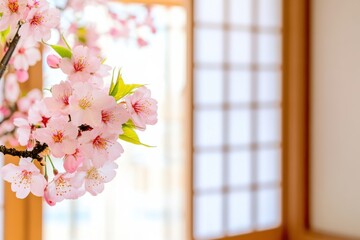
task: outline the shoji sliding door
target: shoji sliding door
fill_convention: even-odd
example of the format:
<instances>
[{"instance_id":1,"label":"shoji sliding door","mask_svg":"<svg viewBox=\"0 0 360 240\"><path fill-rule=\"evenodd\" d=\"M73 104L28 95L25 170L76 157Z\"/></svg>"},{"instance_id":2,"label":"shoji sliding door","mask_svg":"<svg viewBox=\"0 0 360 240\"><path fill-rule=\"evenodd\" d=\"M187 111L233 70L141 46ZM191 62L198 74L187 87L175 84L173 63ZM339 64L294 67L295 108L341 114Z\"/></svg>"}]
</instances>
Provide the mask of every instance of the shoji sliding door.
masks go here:
<instances>
[{"instance_id":1,"label":"shoji sliding door","mask_svg":"<svg viewBox=\"0 0 360 240\"><path fill-rule=\"evenodd\" d=\"M192 67L193 87L193 175L192 206L193 210L192 225L194 239L231 239L235 236L244 236L238 239L264 239L271 240L280 238L281 214L281 100L281 0L193 0L193 47L192 51L193 61Z\"/></svg>"}]
</instances>

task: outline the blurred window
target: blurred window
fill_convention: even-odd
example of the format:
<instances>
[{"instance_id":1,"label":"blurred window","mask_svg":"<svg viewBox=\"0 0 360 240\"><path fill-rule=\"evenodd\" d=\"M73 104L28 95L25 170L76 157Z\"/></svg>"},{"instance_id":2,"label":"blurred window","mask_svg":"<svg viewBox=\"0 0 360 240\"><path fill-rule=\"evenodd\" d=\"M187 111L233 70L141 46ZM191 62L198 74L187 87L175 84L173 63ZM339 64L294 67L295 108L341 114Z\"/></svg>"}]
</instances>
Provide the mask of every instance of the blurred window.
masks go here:
<instances>
[{"instance_id":1,"label":"blurred window","mask_svg":"<svg viewBox=\"0 0 360 240\"><path fill-rule=\"evenodd\" d=\"M89 194L75 201L64 201L51 208L45 203L43 207L43 239L50 240L66 239L77 240L116 240L120 239L131 240L184 240L185 226L183 219L185 209L184 196L184 134L184 106L183 102L185 90L186 71L185 67L186 59L186 18L185 9L181 7L153 5L152 10L157 33L148 37L149 45L141 48L137 46L136 41L115 41L109 38L100 38L103 53L107 56L106 63L111 66L121 68L125 81L148 84L153 96L158 100L159 112L159 120L157 126L149 126L145 133L139 132L142 142L156 146L155 148L149 148L122 143L126 152L117 161L119 166L115 179L106 185L103 193L94 198ZM127 11L140 18L145 16L147 12L146 6L142 4L127 4L113 3L113 11ZM50 70L44 61L43 67L44 85L45 89L63 79L61 71ZM101 7L89 7L84 9L85 17L90 21L98 21L105 25L109 22L106 17L101 18ZM57 161L57 168L62 169L61 161ZM50 53L45 51L44 56ZM97 19L92 17L97 14Z\"/></svg>"}]
</instances>

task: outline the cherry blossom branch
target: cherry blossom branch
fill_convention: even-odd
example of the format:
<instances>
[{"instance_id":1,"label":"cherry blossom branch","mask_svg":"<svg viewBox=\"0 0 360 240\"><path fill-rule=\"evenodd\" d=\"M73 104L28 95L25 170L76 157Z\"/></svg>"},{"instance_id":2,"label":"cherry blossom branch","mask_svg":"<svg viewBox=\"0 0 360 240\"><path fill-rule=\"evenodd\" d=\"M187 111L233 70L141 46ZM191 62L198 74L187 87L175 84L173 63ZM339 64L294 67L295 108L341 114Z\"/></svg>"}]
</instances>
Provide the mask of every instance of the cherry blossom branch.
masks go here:
<instances>
[{"instance_id":1,"label":"cherry blossom branch","mask_svg":"<svg viewBox=\"0 0 360 240\"><path fill-rule=\"evenodd\" d=\"M0 79L1 79L5 71L10 60L19 41L20 37L20 36L18 33L21 26L21 24L19 21L18 28L14 37L10 43L8 49L5 54L0 63Z\"/></svg>"},{"instance_id":2,"label":"cherry blossom branch","mask_svg":"<svg viewBox=\"0 0 360 240\"><path fill-rule=\"evenodd\" d=\"M39 162L41 161L43 157L39 155L49 146L46 143L42 144L39 142L37 142L35 146L32 150L18 150L14 148L7 148L6 146L2 145L0 145L0 152L1 152L5 155L9 155L21 157L26 158L30 158L38 160Z\"/></svg>"}]
</instances>

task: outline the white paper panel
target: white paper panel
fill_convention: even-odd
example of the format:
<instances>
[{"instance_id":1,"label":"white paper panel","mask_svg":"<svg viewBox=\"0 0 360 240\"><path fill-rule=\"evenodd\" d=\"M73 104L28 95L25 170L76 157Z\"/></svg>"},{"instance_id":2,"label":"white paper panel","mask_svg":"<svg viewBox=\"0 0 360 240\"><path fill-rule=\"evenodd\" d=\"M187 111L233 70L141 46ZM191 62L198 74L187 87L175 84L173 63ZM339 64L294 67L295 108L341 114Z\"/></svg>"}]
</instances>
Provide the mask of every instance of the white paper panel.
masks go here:
<instances>
[{"instance_id":1,"label":"white paper panel","mask_svg":"<svg viewBox=\"0 0 360 240\"><path fill-rule=\"evenodd\" d=\"M260 102L280 102L281 96L281 76L280 72L273 71L269 70L269 71L264 70L257 73L258 77L258 92L257 94L259 103Z\"/></svg>"},{"instance_id":2,"label":"white paper panel","mask_svg":"<svg viewBox=\"0 0 360 240\"><path fill-rule=\"evenodd\" d=\"M259 6L258 12L259 20L259 24L260 26L273 27L280 27L281 25L281 17L282 19L281 10L281 0L259 0L258 6Z\"/></svg>"},{"instance_id":3,"label":"white paper panel","mask_svg":"<svg viewBox=\"0 0 360 240\"><path fill-rule=\"evenodd\" d=\"M229 186L235 187L244 186L249 186L251 182L251 152L249 151L232 151L229 155L229 171L228 182Z\"/></svg>"},{"instance_id":4,"label":"white paper panel","mask_svg":"<svg viewBox=\"0 0 360 240\"><path fill-rule=\"evenodd\" d=\"M257 196L257 210L258 208L257 215L257 228L260 229L265 229L277 227L280 223L280 218L281 214L280 210L281 202L280 193L278 189L263 189L258 191Z\"/></svg>"},{"instance_id":5,"label":"white paper panel","mask_svg":"<svg viewBox=\"0 0 360 240\"><path fill-rule=\"evenodd\" d=\"M230 103L248 103L250 102L252 97L251 94L251 72L247 71L234 70L229 72L229 87L228 91L229 93L228 99Z\"/></svg>"},{"instance_id":6,"label":"white paper panel","mask_svg":"<svg viewBox=\"0 0 360 240\"><path fill-rule=\"evenodd\" d=\"M280 113L279 109L274 108L274 109L269 108L271 109L265 108L267 109L259 109L257 112L257 119L258 139L256 139L260 142L279 142L280 140L280 136L281 132L280 129L281 124Z\"/></svg>"},{"instance_id":7,"label":"white paper panel","mask_svg":"<svg viewBox=\"0 0 360 240\"><path fill-rule=\"evenodd\" d=\"M223 198L220 192L219 194L201 195L195 198L195 236L198 238L212 238L219 237L223 235L223 230L222 225L223 221L222 216L222 204Z\"/></svg>"},{"instance_id":8,"label":"white paper panel","mask_svg":"<svg viewBox=\"0 0 360 240\"><path fill-rule=\"evenodd\" d=\"M230 129L228 129L229 139L229 144L231 145L235 145L250 144L251 140L251 112L247 109L243 109L237 110L238 109L229 111L229 124L226 126Z\"/></svg>"},{"instance_id":9,"label":"white paper panel","mask_svg":"<svg viewBox=\"0 0 360 240\"><path fill-rule=\"evenodd\" d=\"M231 24L238 25L247 26L251 24L252 22L252 5L253 0L229 0L230 4L230 10L229 21Z\"/></svg>"},{"instance_id":10,"label":"white paper panel","mask_svg":"<svg viewBox=\"0 0 360 240\"><path fill-rule=\"evenodd\" d=\"M229 193L228 198L228 223L229 223L227 231L232 235L248 232L252 231L251 214L252 205L251 198L251 193L246 191L247 192L233 192Z\"/></svg>"},{"instance_id":11,"label":"white paper panel","mask_svg":"<svg viewBox=\"0 0 360 240\"><path fill-rule=\"evenodd\" d=\"M258 36L258 49L257 62L260 64L265 64L280 65L281 61L281 36L279 35L274 34L270 33L259 33Z\"/></svg>"},{"instance_id":12,"label":"white paper panel","mask_svg":"<svg viewBox=\"0 0 360 240\"><path fill-rule=\"evenodd\" d=\"M251 62L251 45L252 45L250 32L246 31L230 31L229 36L229 62L235 64L250 64Z\"/></svg>"},{"instance_id":13,"label":"white paper panel","mask_svg":"<svg viewBox=\"0 0 360 240\"><path fill-rule=\"evenodd\" d=\"M278 149L261 149L258 151L257 162L257 182L260 183L277 183L280 181L281 167L280 163L281 159L280 150Z\"/></svg>"},{"instance_id":14,"label":"white paper panel","mask_svg":"<svg viewBox=\"0 0 360 240\"><path fill-rule=\"evenodd\" d=\"M221 104L223 100L223 74L221 70L215 69L200 69L195 72L195 100L196 104Z\"/></svg>"},{"instance_id":15,"label":"white paper panel","mask_svg":"<svg viewBox=\"0 0 360 240\"><path fill-rule=\"evenodd\" d=\"M222 111L214 109L215 110L198 110L195 114L195 146L221 146L223 142L222 139L222 135L223 131L221 126L223 125Z\"/></svg>"},{"instance_id":16,"label":"white paper panel","mask_svg":"<svg viewBox=\"0 0 360 240\"><path fill-rule=\"evenodd\" d=\"M195 21L203 23L222 23L224 18L223 15L223 0L196 0L194 5L195 9Z\"/></svg>"},{"instance_id":17,"label":"white paper panel","mask_svg":"<svg viewBox=\"0 0 360 240\"><path fill-rule=\"evenodd\" d=\"M194 164L194 174L195 188L196 190L213 189L221 189L223 181L222 179L223 175L222 176L223 166L223 158L221 153L199 153L195 155Z\"/></svg>"},{"instance_id":18,"label":"white paper panel","mask_svg":"<svg viewBox=\"0 0 360 240\"><path fill-rule=\"evenodd\" d=\"M208 63L221 63L224 61L223 54L223 31L220 29L215 29L195 28L195 44L194 48L195 52L195 62Z\"/></svg>"}]
</instances>

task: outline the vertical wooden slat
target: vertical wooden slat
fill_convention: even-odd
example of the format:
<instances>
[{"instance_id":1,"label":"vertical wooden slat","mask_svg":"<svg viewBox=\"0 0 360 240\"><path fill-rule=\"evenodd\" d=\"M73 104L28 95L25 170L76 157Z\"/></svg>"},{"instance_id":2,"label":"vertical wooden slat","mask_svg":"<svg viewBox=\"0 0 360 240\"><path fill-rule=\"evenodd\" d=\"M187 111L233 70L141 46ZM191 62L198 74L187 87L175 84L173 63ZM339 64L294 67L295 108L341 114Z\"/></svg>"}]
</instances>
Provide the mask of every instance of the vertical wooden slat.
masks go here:
<instances>
[{"instance_id":1,"label":"vertical wooden slat","mask_svg":"<svg viewBox=\"0 0 360 240\"><path fill-rule=\"evenodd\" d=\"M194 53L193 48L194 36L194 0L186 0L187 20L187 25L186 29L187 37L187 62L186 66L187 70L186 95L186 121L186 125L187 133L186 131L187 147L186 162L185 167L186 191L186 239L193 239L194 227L193 228L194 222L194 203L193 180L193 156L194 152L193 145L193 89L194 82L193 69L194 64L193 63Z\"/></svg>"},{"instance_id":2,"label":"vertical wooden slat","mask_svg":"<svg viewBox=\"0 0 360 240\"><path fill-rule=\"evenodd\" d=\"M251 219L252 229L255 230L258 222L257 216L258 214L257 204L258 196L257 175L258 161L258 148L255 144L251 151L251 183L253 187L251 189L251 203L252 201L251 210ZM255 67L250 68L251 82L251 101L254 105L250 108L251 124L251 139L252 143L257 143L258 129L257 130L258 115L257 111L258 107L255 104L257 101L257 96L258 82L257 73L258 69ZM251 63L253 66L257 66L258 40L258 32L256 27L258 24L258 7L259 3L258 0L253 0L251 7L251 25L252 27L250 32L251 36Z\"/></svg>"},{"instance_id":3,"label":"vertical wooden slat","mask_svg":"<svg viewBox=\"0 0 360 240\"><path fill-rule=\"evenodd\" d=\"M308 56L307 36L308 32L306 19L307 9L307 0L300 0L298 1L283 1L283 89L283 132L282 136L283 140L283 173L284 185L283 204L284 210L283 212L284 226L286 230L284 237L286 239L300 239L302 235L302 229L305 225L304 219L306 211L305 206L306 196L304 195L306 186L304 180L305 166L307 138L306 132L308 127L306 120L307 111L306 107L307 91L306 91L308 76L307 62Z\"/></svg>"},{"instance_id":4,"label":"vertical wooden slat","mask_svg":"<svg viewBox=\"0 0 360 240\"><path fill-rule=\"evenodd\" d=\"M222 113L223 123L223 131L222 162L222 176L222 188L221 192L222 196L222 223L223 233L226 237L229 223L228 222L228 217L230 209L229 210L228 201L230 197L230 193L228 185L229 169L229 145L228 141L229 137L229 131L228 126L230 122L229 120L230 110L228 106L230 102L229 97L229 74L230 69L228 64L225 63L230 62L229 54L232 49L229 49L230 41L230 30L227 24L229 22L230 2L229 0L223 0L223 14L224 16L222 29L223 33L223 42L224 40L223 48L223 52L224 62L222 66L223 86L223 92L222 107L223 115Z\"/></svg>"}]
</instances>

